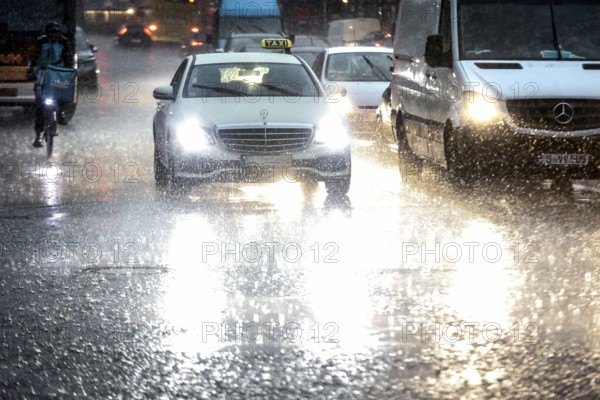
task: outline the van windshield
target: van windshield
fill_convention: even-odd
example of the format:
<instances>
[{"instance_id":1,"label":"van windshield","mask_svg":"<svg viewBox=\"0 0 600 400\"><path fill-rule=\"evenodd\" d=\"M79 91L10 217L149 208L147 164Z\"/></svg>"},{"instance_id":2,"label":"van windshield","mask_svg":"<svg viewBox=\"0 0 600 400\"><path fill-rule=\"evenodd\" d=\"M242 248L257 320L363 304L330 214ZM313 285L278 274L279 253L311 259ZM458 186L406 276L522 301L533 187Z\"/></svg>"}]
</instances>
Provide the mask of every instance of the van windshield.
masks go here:
<instances>
[{"instance_id":1,"label":"van windshield","mask_svg":"<svg viewBox=\"0 0 600 400\"><path fill-rule=\"evenodd\" d=\"M600 60L600 30L597 25L600 18L600 2L596 0L532 0L528 1L500 0L458 0L458 17L459 55L462 60L547 60L547 59L572 61L583 60Z\"/></svg>"}]
</instances>

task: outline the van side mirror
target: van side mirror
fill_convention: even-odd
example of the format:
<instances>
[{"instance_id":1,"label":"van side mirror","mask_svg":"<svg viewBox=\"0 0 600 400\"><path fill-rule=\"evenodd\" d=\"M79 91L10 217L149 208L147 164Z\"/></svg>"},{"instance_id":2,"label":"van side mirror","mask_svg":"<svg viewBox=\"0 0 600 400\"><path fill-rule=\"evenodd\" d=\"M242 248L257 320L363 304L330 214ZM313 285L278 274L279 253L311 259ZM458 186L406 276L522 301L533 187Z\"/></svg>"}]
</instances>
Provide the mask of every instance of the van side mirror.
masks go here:
<instances>
[{"instance_id":1,"label":"van side mirror","mask_svg":"<svg viewBox=\"0 0 600 400\"><path fill-rule=\"evenodd\" d=\"M443 39L441 35L431 35L427 37L425 49L425 61L429 66L433 68L442 67L452 67L451 58L451 53L443 53Z\"/></svg>"}]
</instances>

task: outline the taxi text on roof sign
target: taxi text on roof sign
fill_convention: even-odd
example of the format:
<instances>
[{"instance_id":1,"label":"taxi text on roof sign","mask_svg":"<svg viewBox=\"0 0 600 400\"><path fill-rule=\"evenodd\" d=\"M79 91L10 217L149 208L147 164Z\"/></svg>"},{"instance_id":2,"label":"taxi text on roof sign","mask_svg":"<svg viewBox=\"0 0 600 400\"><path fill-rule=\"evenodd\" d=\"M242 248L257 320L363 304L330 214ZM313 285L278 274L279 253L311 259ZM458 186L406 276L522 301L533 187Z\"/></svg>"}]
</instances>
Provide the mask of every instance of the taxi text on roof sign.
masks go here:
<instances>
[{"instance_id":1,"label":"taxi text on roof sign","mask_svg":"<svg viewBox=\"0 0 600 400\"><path fill-rule=\"evenodd\" d=\"M261 46L262 48L273 49L288 49L292 47L292 43L291 40L287 39L263 39L261 42Z\"/></svg>"}]
</instances>

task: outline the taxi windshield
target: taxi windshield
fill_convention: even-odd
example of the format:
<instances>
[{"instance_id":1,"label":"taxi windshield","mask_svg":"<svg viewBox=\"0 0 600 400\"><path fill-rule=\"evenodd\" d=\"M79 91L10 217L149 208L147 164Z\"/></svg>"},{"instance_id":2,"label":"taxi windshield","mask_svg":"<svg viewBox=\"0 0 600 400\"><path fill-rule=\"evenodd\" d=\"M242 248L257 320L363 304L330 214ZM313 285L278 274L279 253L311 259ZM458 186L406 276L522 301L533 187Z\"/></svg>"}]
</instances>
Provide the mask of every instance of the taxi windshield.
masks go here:
<instances>
[{"instance_id":1,"label":"taxi windshield","mask_svg":"<svg viewBox=\"0 0 600 400\"><path fill-rule=\"evenodd\" d=\"M309 97L320 96L319 88L302 65L275 63L226 63L222 64L212 64L196 65L191 69L184 92L184 97L198 98L203 97L250 97L254 98L263 97Z\"/></svg>"},{"instance_id":2,"label":"taxi windshield","mask_svg":"<svg viewBox=\"0 0 600 400\"><path fill-rule=\"evenodd\" d=\"M540 60L544 59L567 60L600 60L600 32L597 28L600 17L600 3L596 0L532 0L527 2L510 0L462 0L458 2L459 25L459 40L460 58L466 60L494 59L498 60L507 59Z\"/></svg>"}]
</instances>

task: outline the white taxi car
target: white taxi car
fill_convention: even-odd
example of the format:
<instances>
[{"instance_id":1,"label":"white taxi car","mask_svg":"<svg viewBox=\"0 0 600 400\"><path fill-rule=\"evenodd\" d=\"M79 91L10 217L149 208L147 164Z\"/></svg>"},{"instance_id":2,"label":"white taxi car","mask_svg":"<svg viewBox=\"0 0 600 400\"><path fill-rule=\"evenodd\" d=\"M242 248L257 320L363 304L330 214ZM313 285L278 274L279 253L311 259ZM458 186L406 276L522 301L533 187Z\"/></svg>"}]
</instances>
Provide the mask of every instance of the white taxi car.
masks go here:
<instances>
[{"instance_id":1,"label":"white taxi car","mask_svg":"<svg viewBox=\"0 0 600 400\"><path fill-rule=\"evenodd\" d=\"M351 177L350 135L346 123L333 104L328 103L318 80L308 65L293 54L261 53L220 53L191 55L184 59L169 85L156 88L152 94L159 104L153 121L155 178L157 186L172 191L185 189L198 182L260 182L284 179L288 181L323 181L329 195L345 195L349 189ZM266 41L264 45L281 45L280 40ZM285 39L286 46L291 43Z\"/></svg>"}]
</instances>

